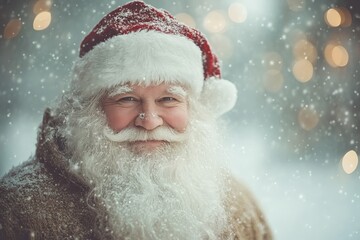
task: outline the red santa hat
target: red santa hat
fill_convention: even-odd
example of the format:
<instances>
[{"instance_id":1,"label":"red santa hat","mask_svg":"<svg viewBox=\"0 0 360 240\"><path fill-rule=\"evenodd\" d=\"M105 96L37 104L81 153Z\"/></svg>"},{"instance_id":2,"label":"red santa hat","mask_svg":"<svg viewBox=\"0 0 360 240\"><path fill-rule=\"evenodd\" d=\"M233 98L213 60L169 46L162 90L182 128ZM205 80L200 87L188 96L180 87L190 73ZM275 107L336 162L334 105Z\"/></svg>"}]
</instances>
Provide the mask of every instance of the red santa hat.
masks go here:
<instances>
[{"instance_id":1,"label":"red santa hat","mask_svg":"<svg viewBox=\"0 0 360 240\"><path fill-rule=\"evenodd\" d=\"M102 89L106 89L122 84L141 84L145 85L165 83L185 85L195 96L199 97L204 104L209 106L219 115L231 109L235 105L237 91L235 85L229 81L222 79L218 60L207 40L202 33L179 22L169 13L164 10L157 9L141 1L132 1L118 8L106 15L82 41L80 51L80 57L75 63L73 79L71 86L74 91L80 92L85 96L92 96Z\"/></svg>"}]
</instances>

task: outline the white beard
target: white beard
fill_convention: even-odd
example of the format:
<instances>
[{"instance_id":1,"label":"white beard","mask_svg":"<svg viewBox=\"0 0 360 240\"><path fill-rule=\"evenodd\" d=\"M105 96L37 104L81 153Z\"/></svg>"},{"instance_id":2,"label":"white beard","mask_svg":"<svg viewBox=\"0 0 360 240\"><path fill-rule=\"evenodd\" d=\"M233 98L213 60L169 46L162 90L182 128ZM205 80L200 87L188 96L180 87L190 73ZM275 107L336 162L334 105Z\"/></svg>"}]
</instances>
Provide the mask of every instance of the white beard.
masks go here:
<instances>
[{"instance_id":1,"label":"white beard","mask_svg":"<svg viewBox=\"0 0 360 240\"><path fill-rule=\"evenodd\" d=\"M98 112L92 116L79 117L78 115L71 119L67 130L70 134L67 138L73 154L72 163L74 169L78 169L78 174L83 176L93 188L92 194L98 205L97 213L99 220L105 224L100 227L104 235L110 235L117 239L218 239L225 228L228 219L224 209L225 185L225 179L227 172L218 161L223 160L219 155L221 147L215 133L214 125L205 121L190 121L186 141L169 143L152 152L146 153L137 153L133 151L125 144L109 140L104 134L105 119L101 113Z\"/></svg>"}]
</instances>

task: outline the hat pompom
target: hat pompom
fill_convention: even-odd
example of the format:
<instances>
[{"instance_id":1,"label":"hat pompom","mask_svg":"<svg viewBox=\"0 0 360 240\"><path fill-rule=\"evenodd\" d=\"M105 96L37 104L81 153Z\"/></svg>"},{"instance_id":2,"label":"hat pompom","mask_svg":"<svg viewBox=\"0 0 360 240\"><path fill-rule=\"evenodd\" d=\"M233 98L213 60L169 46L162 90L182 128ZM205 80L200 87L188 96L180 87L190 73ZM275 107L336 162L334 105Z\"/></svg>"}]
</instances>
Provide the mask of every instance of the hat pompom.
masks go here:
<instances>
[{"instance_id":1,"label":"hat pompom","mask_svg":"<svg viewBox=\"0 0 360 240\"><path fill-rule=\"evenodd\" d=\"M212 77L205 80L202 92L200 98L200 100L204 106L205 106L217 117L227 112L232 109L235 105L237 98L237 90L235 85L231 82L227 80L223 79L219 79Z\"/></svg>"}]
</instances>

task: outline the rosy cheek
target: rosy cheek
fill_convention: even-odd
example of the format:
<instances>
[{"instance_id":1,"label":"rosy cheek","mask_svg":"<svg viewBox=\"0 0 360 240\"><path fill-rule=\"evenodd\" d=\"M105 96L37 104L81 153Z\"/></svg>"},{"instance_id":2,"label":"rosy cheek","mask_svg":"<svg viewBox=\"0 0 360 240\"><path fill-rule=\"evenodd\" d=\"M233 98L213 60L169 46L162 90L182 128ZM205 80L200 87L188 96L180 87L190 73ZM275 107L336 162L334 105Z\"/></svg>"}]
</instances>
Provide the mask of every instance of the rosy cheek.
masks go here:
<instances>
[{"instance_id":1,"label":"rosy cheek","mask_svg":"<svg viewBox=\"0 0 360 240\"><path fill-rule=\"evenodd\" d=\"M106 109L104 110L106 115L108 126L113 130L118 132L119 131L131 125L133 118L131 113L127 111L125 111L118 109L114 108L116 109Z\"/></svg>"},{"instance_id":2,"label":"rosy cheek","mask_svg":"<svg viewBox=\"0 0 360 240\"><path fill-rule=\"evenodd\" d=\"M165 120L169 126L180 132L184 132L185 131L188 124L188 114L187 109L178 109L177 111L173 111L167 115L170 116Z\"/></svg>"}]
</instances>

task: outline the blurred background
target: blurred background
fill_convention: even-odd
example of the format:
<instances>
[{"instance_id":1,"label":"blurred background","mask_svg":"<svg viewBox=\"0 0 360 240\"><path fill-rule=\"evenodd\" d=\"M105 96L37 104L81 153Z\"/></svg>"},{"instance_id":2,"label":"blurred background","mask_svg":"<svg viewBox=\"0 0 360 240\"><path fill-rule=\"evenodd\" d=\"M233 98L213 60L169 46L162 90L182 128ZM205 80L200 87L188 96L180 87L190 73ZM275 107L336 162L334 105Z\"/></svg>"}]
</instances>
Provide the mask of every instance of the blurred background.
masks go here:
<instances>
[{"instance_id":1,"label":"blurred background","mask_svg":"<svg viewBox=\"0 0 360 240\"><path fill-rule=\"evenodd\" d=\"M276 238L280 240L321 239L360 239L360 172L357 168L358 162L360 127L360 2L356 0L267 0L144 0L153 6L166 9L181 21L202 31L206 35L222 62L223 78L233 81L239 89L239 98L234 110L223 117L228 129L228 150L233 160L232 165L234 173L250 187L264 211ZM79 44L84 37L105 14L128 1L112 0L95 1L85 0L71 1L49 0L1 0L0 61L0 176L35 153L36 135L45 108L52 105L67 87L73 62L78 56Z\"/></svg>"}]
</instances>

